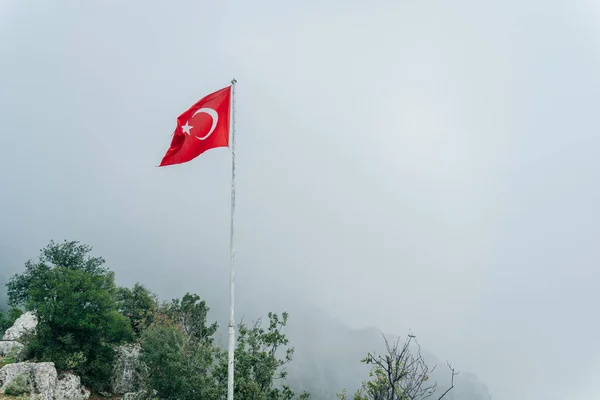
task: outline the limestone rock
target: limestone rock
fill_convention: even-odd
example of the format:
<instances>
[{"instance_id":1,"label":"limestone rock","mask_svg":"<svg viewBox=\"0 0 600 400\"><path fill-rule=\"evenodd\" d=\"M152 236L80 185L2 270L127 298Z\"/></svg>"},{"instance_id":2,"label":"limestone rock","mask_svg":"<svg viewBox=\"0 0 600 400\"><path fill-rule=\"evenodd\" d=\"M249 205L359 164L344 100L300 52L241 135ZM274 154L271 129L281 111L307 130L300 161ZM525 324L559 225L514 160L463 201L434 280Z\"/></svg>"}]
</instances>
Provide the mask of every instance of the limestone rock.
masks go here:
<instances>
[{"instance_id":1,"label":"limestone rock","mask_svg":"<svg viewBox=\"0 0 600 400\"><path fill-rule=\"evenodd\" d=\"M4 357L15 358L21 353L25 346L17 341L0 341L0 357Z\"/></svg>"},{"instance_id":2,"label":"limestone rock","mask_svg":"<svg viewBox=\"0 0 600 400\"><path fill-rule=\"evenodd\" d=\"M142 400L147 399L149 398L148 394L150 394L146 391L142 390L143 391L136 392L132 392L126 393L122 395L121 400ZM150 398L154 399L157 395L157 390L152 390Z\"/></svg>"},{"instance_id":3,"label":"limestone rock","mask_svg":"<svg viewBox=\"0 0 600 400\"><path fill-rule=\"evenodd\" d=\"M90 396L90 392L86 388L81 385L80 377L70 373L64 373L59 376L56 383L55 395L54 400L87 400Z\"/></svg>"},{"instance_id":4,"label":"limestone rock","mask_svg":"<svg viewBox=\"0 0 600 400\"><path fill-rule=\"evenodd\" d=\"M23 314L14 322L13 326L6 330L2 340L5 341L23 341L29 335L34 333L38 323L37 317L31 312L27 312Z\"/></svg>"},{"instance_id":5,"label":"limestone rock","mask_svg":"<svg viewBox=\"0 0 600 400\"><path fill-rule=\"evenodd\" d=\"M138 392L130 392L122 395L121 400L139 400L142 398L142 394Z\"/></svg>"},{"instance_id":6,"label":"limestone rock","mask_svg":"<svg viewBox=\"0 0 600 400\"><path fill-rule=\"evenodd\" d=\"M38 363L24 362L5 365L0 371L0 394L11 388L18 388L24 393L28 393L30 399L43 400L86 400L90 397L90 392L82 386L79 377L70 373L65 373L58 376L54 364L50 362Z\"/></svg>"},{"instance_id":7,"label":"limestone rock","mask_svg":"<svg viewBox=\"0 0 600 400\"><path fill-rule=\"evenodd\" d=\"M116 351L111 384L113 393L121 394L139 391L140 387L139 366L139 360L141 349L140 344L128 344L119 346L114 350Z\"/></svg>"},{"instance_id":8,"label":"limestone rock","mask_svg":"<svg viewBox=\"0 0 600 400\"><path fill-rule=\"evenodd\" d=\"M57 374L54 364L50 362L38 363L23 362L5 365L0 371L0 393L4 393L7 387L16 380L23 381L28 388L28 393L41 400L54 400Z\"/></svg>"}]
</instances>

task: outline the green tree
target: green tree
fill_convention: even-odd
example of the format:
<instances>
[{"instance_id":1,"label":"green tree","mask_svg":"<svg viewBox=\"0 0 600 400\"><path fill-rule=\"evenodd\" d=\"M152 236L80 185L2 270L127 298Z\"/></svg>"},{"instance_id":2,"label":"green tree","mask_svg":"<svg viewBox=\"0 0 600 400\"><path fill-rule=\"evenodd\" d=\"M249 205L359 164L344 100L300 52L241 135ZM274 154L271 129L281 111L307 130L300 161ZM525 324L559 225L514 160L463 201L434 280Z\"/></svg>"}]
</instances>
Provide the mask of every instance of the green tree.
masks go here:
<instances>
[{"instance_id":1,"label":"green tree","mask_svg":"<svg viewBox=\"0 0 600 400\"><path fill-rule=\"evenodd\" d=\"M226 398L227 389L227 352L214 344L214 337L217 327L217 323L207 324L207 316L209 309L199 296L187 293L181 300L176 299L161 306L151 326L142 333L141 343L142 349L141 359L146 393L156 392L157 397L169 400L188 400L199 399L214 400ZM308 394L296 395L291 388L285 385L276 385L277 381L286 377L285 365L292 360L293 349L287 348L288 340L282 332L282 328L286 325L288 316L269 313L269 326L265 330L259 320L251 327L240 323L235 365L235 397L247 400L275 400L308 399ZM283 351L283 357L279 357L279 350Z\"/></svg>"},{"instance_id":2,"label":"green tree","mask_svg":"<svg viewBox=\"0 0 600 400\"><path fill-rule=\"evenodd\" d=\"M266 329L262 327L262 321L258 320L251 328L243 323L239 325L237 345L235 352L235 372L234 389L235 397L251 400L290 400L295 398L304 399L310 397L306 392L297 396L291 388L283 383L277 384L287 376L285 365L292 360L294 349L288 346L289 341L282 330L287 325L288 315L285 311L281 317L275 313L268 313L269 323ZM221 352L220 375L221 387L226 388L227 376L227 353ZM279 352L284 352L280 357Z\"/></svg>"},{"instance_id":3,"label":"green tree","mask_svg":"<svg viewBox=\"0 0 600 400\"><path fill-rule=\"evenodd\" d=\"M141 339L142 353L140 359L142 363L142 373L146 394L155 391L159 398L169 400L221 399L222 391L214 374L215 362L220 356L221 350L213 344L213 336L217 328L216 322L207 326L207 316L209 309L197 295L186 294L182 300L176 299L162 306L155 317L151 326L142 333Z\"/></svg>"},{"instance_id":4,"label":"green tree","mask_svg":"<svg viewBox=\"0 0 600 400\"><path fill-rule=\"evenodd\" d=\"M108 273L107 269L103 267L105 260L100 257L90 257L91 247L87 245L81 244L77 241L65 241L59 244L51 240L49 245L42 249L38 260L28 260L25 265L26 269L24 273L15 275L10 279L7 285L8 291L8 301L9 305L16 306L22 305L31 309L29 302L32 299L31 292L39 289L39 279L47 272L58 266L63 268L87 272L93 275L104 275Z\"/></svg>"},{"instance_id":5,"label":"green tree","mask_svg":"<svg viewBox=\"0 0 600 400\"><path fill-rule=\"evenodd\" d=\"M36 334L28 344L28 355L42 361L53 361L59 370L73 370L81 376L83 383L95 390L102 390L108 387L114 353L112 346L132 338L131 328L126 318L117 311L115 275L104 267L104 259L90 256L91 247L74 242L66 242L59 244L52 242L43 249L38 260L27 262L25 272L12 277L8 284L9 303L15 305L24 305L26 309L34 311L39 321Z\"/></svg>"},{"instance_id":6,"label":"green tree","mask_svg":"<svg viewBox=\"0 0 600 400\"><path fill-rule=\"evenodd\" d=\"M151 325L157 309L158 302L155 294L139 283L135 283L132 289L121 287L117 289L117 307L120 312L129 319L135 336L139 337L142 331Z\"/></svg>"},{"instance_id":7,"label":"green tree","mask_svg":"<svg viewBox=\"0 0 600 400\"><path fill-rule=\"evenodd\" d=\"M164 312L170 319L174 323L182 330L182 332L192 340L200 342L204 342L212 344L213 337L218 327L216 322L207 326L207 317L210 310L205 301L201 301L199 296L195 294L186 293L181 300L175 299L163 306Z\"/></svg>"}]
</instances>

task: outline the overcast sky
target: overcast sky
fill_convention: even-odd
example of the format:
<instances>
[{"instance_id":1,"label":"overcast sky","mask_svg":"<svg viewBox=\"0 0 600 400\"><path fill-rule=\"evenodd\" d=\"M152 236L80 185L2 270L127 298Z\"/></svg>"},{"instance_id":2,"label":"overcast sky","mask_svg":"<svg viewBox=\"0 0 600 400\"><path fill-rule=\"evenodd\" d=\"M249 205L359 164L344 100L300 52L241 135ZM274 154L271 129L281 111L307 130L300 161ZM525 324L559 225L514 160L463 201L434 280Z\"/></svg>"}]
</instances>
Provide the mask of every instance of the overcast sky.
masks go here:
<instances>
[{"instance_id":1,"label":"overcast sky","mask_svg":"<svg viewBox=\"0 0 600 400\"><path fill-rule=\"evenodd\" d=\"M487 384L495 400L599 399L597 377L600 373L600 322L596 316L600 295L600 209L600 5L594 0L509 0L489 2L475 0L315 1L44 1L0 0L0 272L8 277L51 240L74 239L93 245L125 285L140 280L163 296L178 296L187 291L210 291L212 297L227 299L230 158L226 149L213 150L186 165L155 169L168 147L177 116L205 94L226 86L234 75L237 79L238 176L237 285L248 293L283 293L309 299L352 327L376 326L387 332L401 334L411 327L425 347L462 370L474 372Z\"/></svg>"}]
</instances>

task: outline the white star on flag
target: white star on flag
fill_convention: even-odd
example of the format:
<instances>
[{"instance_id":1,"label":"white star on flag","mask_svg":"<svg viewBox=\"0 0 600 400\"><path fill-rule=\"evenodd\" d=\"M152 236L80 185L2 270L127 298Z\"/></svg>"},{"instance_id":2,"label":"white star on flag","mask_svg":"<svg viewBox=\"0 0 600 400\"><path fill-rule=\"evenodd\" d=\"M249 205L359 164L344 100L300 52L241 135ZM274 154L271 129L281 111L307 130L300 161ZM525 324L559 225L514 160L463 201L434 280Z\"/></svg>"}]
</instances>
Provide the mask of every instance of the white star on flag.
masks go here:
<instances>
[{"instance_id":1,"label":"white star on flag","mask_svg":"<svg viewBox=\"0 0 600 400\"><path fill-rule=\"evenodd\" d=\"M189 121L187 122L186 123L186 124L182 126L182 130L189 135L190 135L190 130L194 127L189 125Z\"/></svg>"}]
</instances>

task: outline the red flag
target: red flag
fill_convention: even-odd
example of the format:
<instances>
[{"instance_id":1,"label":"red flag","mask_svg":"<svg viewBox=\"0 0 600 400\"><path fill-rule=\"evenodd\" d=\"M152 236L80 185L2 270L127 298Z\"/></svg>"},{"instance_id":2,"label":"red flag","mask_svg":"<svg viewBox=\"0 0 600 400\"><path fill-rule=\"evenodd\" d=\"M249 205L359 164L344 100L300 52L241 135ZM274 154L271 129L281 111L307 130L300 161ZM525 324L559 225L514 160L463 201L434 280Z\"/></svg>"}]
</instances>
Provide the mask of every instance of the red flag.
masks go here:
<instances>
[{"instance_id":1,"label":"red flag","mask_svg":"<svg viewBox=\"0 0 600 400\"><path fill-rule=\"evenodd\" d=\"M229 143L231 85L204 97L177 118L177 124L170 147L159 166L164 166L188 162L208 150L219 147L227 147Z\"/></svg>"}]
</instances>

